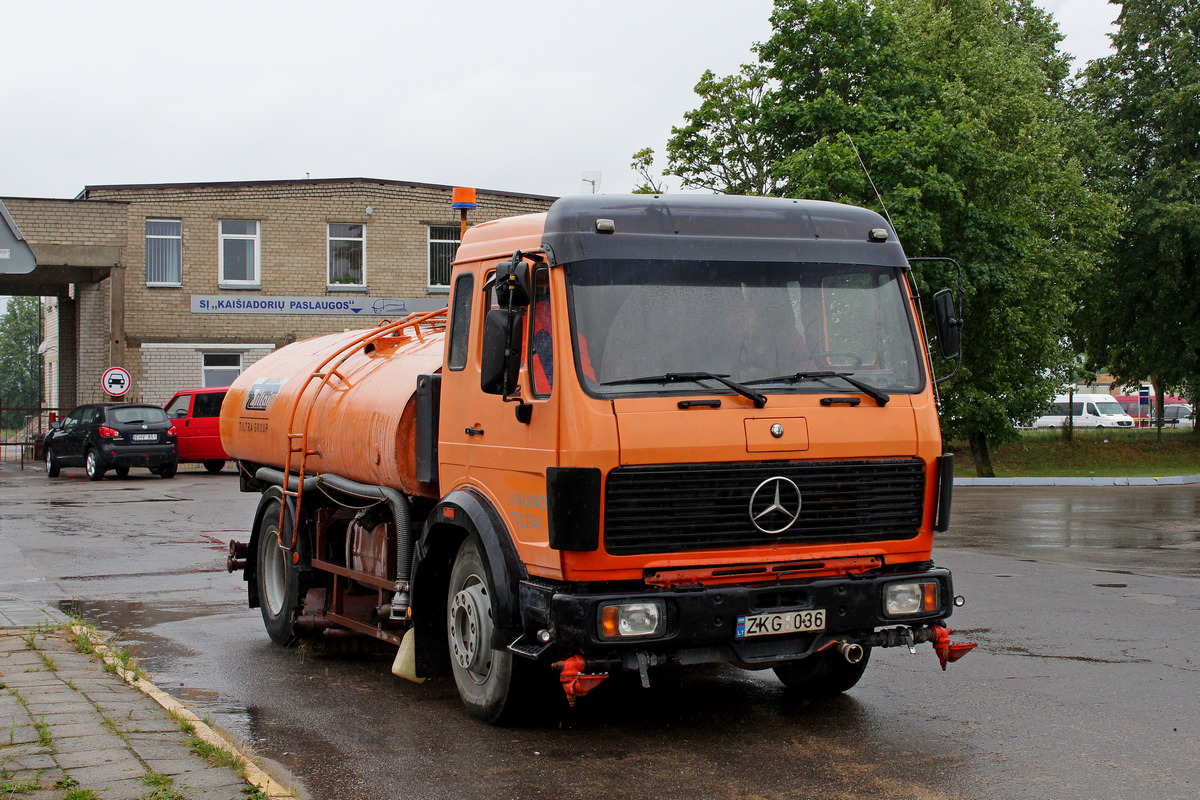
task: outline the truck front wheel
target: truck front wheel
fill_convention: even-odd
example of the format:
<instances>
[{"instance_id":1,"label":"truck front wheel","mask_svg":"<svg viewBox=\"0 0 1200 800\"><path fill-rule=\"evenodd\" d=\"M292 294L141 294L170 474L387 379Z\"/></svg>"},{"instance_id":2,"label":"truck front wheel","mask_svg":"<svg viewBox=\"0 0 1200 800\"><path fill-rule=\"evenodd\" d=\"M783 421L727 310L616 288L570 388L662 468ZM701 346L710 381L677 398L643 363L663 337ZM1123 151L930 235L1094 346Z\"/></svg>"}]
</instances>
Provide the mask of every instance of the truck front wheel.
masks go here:
<instances>
[{"instance_id":1,"label":"truck front wheel","mask_svg":"<svg viewBox=\"0 0 1200 800\"><path fill-rule=\"evenodd\" d=\"M460 547L451 574L447 598L447 636L452 669L459 694L470 714L489 723L497 722L504 713L513 680L512 654L505 650L492 648L495 608L494 591L478 545L474 539L468 537Z\"/></svg>"},{"instance_id":2,"label":"truck front wheel","mask_svg":"<svg viewBox=\"0 0 1200 800\"><path fill-rule=\"evenodd\" d=\"M774 667L775 674L785 686L815 699L834 695L847 691L857 684L864 672L869 660L871 648L866 646L861 660L856 663L850 663L837 652L829 652L819 653L799 661L782 664Z\"/></svg>"},{"instance_id":3,"label":"truck front wheel","mask_svg":"<svg viewBox=\"0 0 1200 800\"><path fill-rule=\"evenodd\" d=\"M290 557L290 552L282 549L279 525L279 501L273 501L264 510L258 533L256 577L262 615L265 627L271 639L280 645L289 646L296 640L294 621L295 610L299 603L299 587L298 572Z\"/></svg>"}]
</instances>

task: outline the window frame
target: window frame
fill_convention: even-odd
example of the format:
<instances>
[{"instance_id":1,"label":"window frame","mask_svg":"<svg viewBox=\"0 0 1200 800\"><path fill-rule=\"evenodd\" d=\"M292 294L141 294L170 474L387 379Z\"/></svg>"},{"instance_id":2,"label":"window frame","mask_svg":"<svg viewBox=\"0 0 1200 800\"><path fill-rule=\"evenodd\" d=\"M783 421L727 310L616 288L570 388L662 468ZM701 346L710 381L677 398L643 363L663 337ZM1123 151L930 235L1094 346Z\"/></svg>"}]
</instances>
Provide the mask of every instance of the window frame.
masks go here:
<instances>
[{"instance_id":1,"label":"window frame","mask_svg":"<svg viewBox=\"0 0 1200 800\"><path fill-rule=\"evenodd\" d=\"M202 352L201 357L202 379L201 384L202 388L219 388L231 385L236 378L240 376L245 369L243 357L244 353L223 351L213 352ZM237 373L229 382L209 384L208 375L212 372L231 369L233 365L214 365L210 367L207 361L210 356L222 356L237 358Z\"/></svg>"},{"instance_id":2,"label":"window frame","mask_svg":"<svg viewBox=\"0 0 1200 800\"><path fill-rule=\"evenodd\" d=\"M460 224L453 225L428 223L426 227L427 233L427 291L435 293L449 292L451 284L450 280L452 269L447 272L447 282L443 284L434 282L433 270L435 266L434 261L434 244L444 244L453 243L454 251L451 255L450 260L452 264L456 252L461 243L462 232ZM433 234L435 229L454 230L455 238L434 238Z\"/></svg>"},{"instance_id":3,"label":"window frame","mask_svg":"<svg viewBox=\"0 0 1200 800\"><path fill-rule=\"evenodd\" d=\"M144 262L146 283L146 287L157 287L180 288L182 284L182 218L145 217L144 222ZM177 242L177 261L175 265L176 281L156 281L150 279L150 250L149 243L151 239L158 240L173 240ZM148 228L151 223L172 223L180 226L178 235L149 234Z\"/></svg>"},{"instance_id":4,"label":"window frame","mask_svg":"<svg viewBox=\"0 0 1200 800\"><path fill-rule=\"evenodd\" d=\"M367 224L360 222L326 222L326 254L327 258L326 275L326 289L333 291L362 291L368 289L367 262ZM361 250L360 266L361 274L359 283L334 283L332 273L332 245L333 241L359 242ZM357 237L341 236L334 236L332 230L333 225L358 226L361 230L361 236Z\"/></svg>"},{"instance_id":5,"label":"window frame","mask_svg":"<svg viewBox=\"0 0 1200 800\"><path fill-rule=\"evenodd\" d=\"M470 336L475 290L473 273L467 272L460 275L454 285L454 292L449 306L450 316L446 350L446 362L448 370L457 372L465 369L469 356Z\"/></svg>"},{"instance_id":6,"label":"window frame","mask_svg":"<svg viewBox=\"0 0 1200 800\"><path fill-rule=\"evenodd\" d=\"M218 286L222 288L261 288L261 221L257 220L240 218L223 218L218 220ZM253 265L252 278L241 280L230 279L225 276L225 244L227 240L236 241L253 241ZM225 234L223 227L226 222L253 222L255 226L255 234Z\"/></svg>"}]
</instances>

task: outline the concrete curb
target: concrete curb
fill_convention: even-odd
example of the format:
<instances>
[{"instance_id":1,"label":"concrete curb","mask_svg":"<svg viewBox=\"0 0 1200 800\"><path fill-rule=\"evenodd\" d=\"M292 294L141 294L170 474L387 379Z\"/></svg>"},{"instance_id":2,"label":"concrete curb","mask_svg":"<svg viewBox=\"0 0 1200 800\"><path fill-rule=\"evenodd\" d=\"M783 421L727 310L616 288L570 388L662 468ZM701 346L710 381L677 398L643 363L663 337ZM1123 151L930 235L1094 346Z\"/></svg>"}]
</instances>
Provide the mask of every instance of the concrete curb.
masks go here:
<instances>
[{"instance_id":1,"label":"concrete curb","mask_svg":"<svg viewBox=\"0 0 1200 800\"><path fill-rule=\"evenodd\" d=\"M168 714L193 726L195 736L208 744L226 751L238 762L248 782L259 789L269 798L280 800L296 800L297 795L280 784L255 764L252 757L233 741L216 731L186 707L143 677L130 670L125 669L121 660L95 630L73 621L68 625L73 633L88 640L97 654L106 665L110 665L117 676L158 703Z\"/></svg>"},{"instance_id":2,"label":"concrete curb","mask_svg":"<svg viewBox=\"0 0 1200 800\"><path fill-rule=\"evenodd\" d=\"M1050 486L1094 486L1099 487L1128 486L1186 485L1200 483L1200 475L1186 475L1162 477L1073 477L1013 478L954 478L954 486L1021 486L1025 487Z\"/></svg>"}]
</instances>

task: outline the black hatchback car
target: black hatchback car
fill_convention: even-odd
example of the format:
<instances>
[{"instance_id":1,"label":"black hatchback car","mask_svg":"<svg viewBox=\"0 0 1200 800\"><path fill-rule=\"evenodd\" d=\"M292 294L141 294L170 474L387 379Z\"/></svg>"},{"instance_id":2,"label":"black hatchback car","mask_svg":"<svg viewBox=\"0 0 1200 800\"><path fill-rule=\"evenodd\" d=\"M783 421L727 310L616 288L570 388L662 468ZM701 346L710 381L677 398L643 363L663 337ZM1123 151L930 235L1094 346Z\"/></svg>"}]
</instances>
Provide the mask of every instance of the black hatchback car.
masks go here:
<instances>
[{"instance_id":1,"label":"black hatchback car","mask_svg":"<svg viewBox=\"0 0 1200 800\"><path fill-rule=\"evenodd\" d=\"M134 404L101 403L83 405L76 408L60 422L54 424L45 438L43 446L47 477L57 477L63 466L83 466L91 480L101 480L108 469L113 469L119 477L125 477L133 466L145 467L155 474L167 478L174 477L177 471L178 457L175 427L162 408L150 405Z\"/></svg>"}]
</instances>

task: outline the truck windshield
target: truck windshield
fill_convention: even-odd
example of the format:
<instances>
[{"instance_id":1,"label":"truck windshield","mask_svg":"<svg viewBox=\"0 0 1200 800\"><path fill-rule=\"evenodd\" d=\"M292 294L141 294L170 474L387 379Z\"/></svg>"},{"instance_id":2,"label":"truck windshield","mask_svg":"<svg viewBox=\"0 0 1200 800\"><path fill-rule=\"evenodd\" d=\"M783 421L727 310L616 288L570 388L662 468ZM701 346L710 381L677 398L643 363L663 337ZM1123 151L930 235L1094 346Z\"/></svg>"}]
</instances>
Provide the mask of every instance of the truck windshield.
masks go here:
<instances>
[{"instance_id":1,"label":"truck windshield","mask_svg":"<svg viewBox=\"0 0 1200 800\"><path fill-rule=\"evenodd\" d=\"M565 267L577 367L587 390L596 396L730 392L728 386L718 379L680 381L678 375L708 373L769 393L860 392L852 384L837 380L805 380L796 373L834 371L890 393L918 392L924 387L924 372L902 276L897 268L843 264L636 260L598 261L572 263Z\"/></svg>"}]
</instances>

